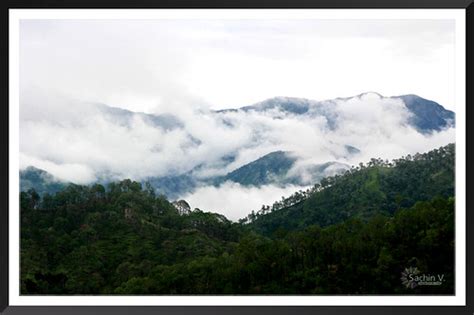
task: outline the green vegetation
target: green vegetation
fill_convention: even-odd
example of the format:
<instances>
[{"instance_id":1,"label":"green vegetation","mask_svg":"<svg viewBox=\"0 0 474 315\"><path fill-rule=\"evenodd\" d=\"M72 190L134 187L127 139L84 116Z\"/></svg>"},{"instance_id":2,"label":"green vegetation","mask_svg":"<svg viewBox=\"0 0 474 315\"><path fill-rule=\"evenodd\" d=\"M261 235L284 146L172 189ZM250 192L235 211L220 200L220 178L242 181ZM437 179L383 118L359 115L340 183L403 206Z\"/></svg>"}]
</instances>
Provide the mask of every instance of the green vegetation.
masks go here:
<instances>
[{"instance_id":1,"label":"green vegetation","mask_svg":"<svg viewBox=\"0 0 474 315\"><path fill-rule=\"evenodd\" d=\"M50 174L43 170L30 166L25 169L20 171L20 191L27 191L33 188L37 193L41 195L45 193L53 194L65 188L67 184L56 179Z\"/></svg>"},{"instance_id":2,"label":"green vegetation","mask_svg":"<svg viewBox=\"0 0 474 315\"><path fill-rule=\"evenodd\" d=\"M255 186L259 187L263 185L274 184L281 186L289 184L300 185L307 185L307 182L301 178L299 174L289 175L289 171L295 164L297 159L291 152L279 151L274 151L229 173L224 176L220 176L210 179L209 182L216 186L228 181L236 182L244 186ZM305 168L306 175L310 175L313 182L319 181L326 176L329 168L334 167L345 170L348 166L344 164L335 162L325 162L327 163L310 165ZM353 147L352 150L358 150Z\"/></svg>"},{"instance_id":3,"label":"green vegetation","mask_svg":"<svg viewBox=\"0 0 474 315\"><path fill-rule=\"evenodd\" d=\"M229 180L239 183L246 186L251 185L259 186L279 181L277 179L283 180L289 170L294 164L297 158L291 157L289 153L281 151L277 151L268 154L227 174L227 175L217 179L217 183Z\"/></svg>"},{"instance_id":4,"label":"green vegetation","mask_svg":"<svg viewBox=\"0 0 474 315\"><path fill-rule=\"evenodd\" d=\"M54 195L46 194L42 198L33 190L21 193L21 294L297 294L454 294L454 144L422 155L400 159L391 163L374 160L341 176L327 178L308 192L298 192L238 223L231 222L221 215L198 210L181 213L162 196L156 196L152 188L129 180L110 184L106 187L100 185L86 186L70 185ZM402 271L408 267L417 267L421 273L445 275L442 285L406 288L400 279Z\"/></svg>"},{"instance_id":5,"label":"green vegetation","mask_svg":"<svg viewBox=\"0 0 474 315\"><path fill-rule=\"evenodd\" d=\"M301 229L314 224L325 226L339 223L352 218L358 218L365 221L377 214L392 215L399 209L411 207L418 201L427 201L437 196L448 197L454 196L454 178L455 150L454 143L423 154L409 156L389 162L378 159L373 159L366 165L361 164L343 174L325 178L311 189L305 192L301 191L270 206L265 206L259 211L251 214L240 222L249 223L258 232L269 236L278 229L285 229L290 230Z\"/></svg>"}]
</instances>

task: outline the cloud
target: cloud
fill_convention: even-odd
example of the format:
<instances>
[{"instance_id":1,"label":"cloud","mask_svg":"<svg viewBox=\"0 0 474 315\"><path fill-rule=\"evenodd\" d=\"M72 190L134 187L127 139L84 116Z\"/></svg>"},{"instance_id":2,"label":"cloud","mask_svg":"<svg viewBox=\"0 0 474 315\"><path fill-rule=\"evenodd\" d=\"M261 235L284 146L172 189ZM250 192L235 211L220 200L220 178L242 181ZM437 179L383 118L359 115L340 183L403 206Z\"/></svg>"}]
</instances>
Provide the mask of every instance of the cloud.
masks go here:
<instances>
[{"instance_id":1,"label":"cloud","mask_svg":"<svg viewBox=\"0 0 474 315\"><path fill-rule=\"evenodd\" d=\"M92 169L86 165L73 163L65 163L57 164L51 161L41 159L24 154L20 152L20 168L23 169L27 168L29 166L34 166L40 169L46 170L57 178L64 180L72 179L71 182L78 184L87 184L96 179L95 175Z\"/></svg>"},{"instance_id":2,"label":"cloud","mask_svg":"<svg viewBox=\"0 0 474 315\"><path fill-rule=\"evenodd\" d=\"M337 130L329 135L331 141L335 143L345 143L360 149L360 153L346 159L348 164L356 164L360 161L367 161L371 158L376 157L390 160L408 154L427 151L446 144L455 141L455 129L451 128L428 134L422 134L406 123L412 114L407 109L401 99L385 98L375 95L368 94L361 98L357 97L336 102L335 106L340 118Z\"/></svg>"},{"instance_id":3,"label":"cloud","mask_svg":"<svg viewBox=\"0 0 474 315\"><path fill-rule=\"evenodd\" d=\"M210 108L240 107L278 95L323 99L357 94L365 90L375 90L387 95L414 93L437 101L449 108L453 108L454 82L454 22L442 20L277 20L215 20L23 20L20 27L20 162L22 167L32 165L45 170L65 181L89 183L101 178L142 180L148 177L183 174L195 169L198 177L223 175L276 150L288 151L299 159L289 174L308 179L307 167L332 161L348 164L357 164L375 157L390 159L431 149L455 141L455 128L422 135L406 123L410 115L401 100L382 98L375 94L323 103L315 111L302 116L285 113L276 109L263 112L230 112L215 114ZM291 193L299 187L275 187L247 188L228 183L220 187L201 187L189 197L193 206L207 210L224 211L234 218L247 214L248 210ZM159 128L141 114L108 113L97 103L150 113L172 115L182 122L174 128ZM349 155L345 145L357 147L361 153ZM242 196L248 198L248 206L242 209Z\"/></svg>"},{"instance_id":4,"label":"cloud","mask_svg":"<svg viewBox=\"0 0 474 315\"><path fill-rule=\"evenodd\" d=\"M216 114L211 111L196 110L182 111L178 119L183 123L169 130L158 127L142 116L128 112L129 118L125 124L123 118L124 113L112 114L99 106L39 92L35 97L22 98L20 114L20 148L22 165L31 164L41 168L64 180L76 182L92 181L106 174L113 179L129 178L141 180L151 177L184 174L198 167L197 175L201 177L223 175L257 159L268 153L280 150L289 152L299 159L292 174L305 171L304 165L312 165L335 161L348 164L357 164L375 157L390 159L430 149L455 141L454 128L427 135L421 134L406 123L410 115L401 100L368 95L326 104L324 111L332 111L335 120L333 128L324 116L312 114L299 116L274 110L261 112L252 111L248 112L241 111ZM349 155L346 151L346 144L360 149L360 154ZM64 172L65 165L75 165L75 171ZM234 157L226 163L225 157ZM88 171L79 172L81 168ZM28 95L35 95L30 91Z\"/></svg>"},{"instance_id":5,"label":"cloud","mask_svg":"<svg viewBox=\"0 0 474 315\"><path fill-rule=\"evenodd\" d=\"M194 192L186 195L181 198L185 200L194 208L199 208L202 210L224 214L228 218L235 221L248 215L253 210L257 211L264 205L272 205L275 201L279 200L284 196L288 196L299 190L305 190L309 187L290 185L286 187L280 187L272 185L267 185L259 187L246 187L234 182L226 182L218 187L211 186L201 187Z\"/></svg>"}]
</instances>

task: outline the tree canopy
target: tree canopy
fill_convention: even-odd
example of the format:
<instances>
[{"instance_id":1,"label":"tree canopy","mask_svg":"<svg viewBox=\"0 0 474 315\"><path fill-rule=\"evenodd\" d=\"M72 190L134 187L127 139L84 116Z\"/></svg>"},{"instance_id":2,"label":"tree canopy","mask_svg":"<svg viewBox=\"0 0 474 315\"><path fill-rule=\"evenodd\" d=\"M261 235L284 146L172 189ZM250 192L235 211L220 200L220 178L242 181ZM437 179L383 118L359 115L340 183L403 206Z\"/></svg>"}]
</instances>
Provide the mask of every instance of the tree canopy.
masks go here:
<instances>
[{"instance_id":1,"label":"tree canopy","mask_svg":"<svg viewBox=\"0 0 474 315\"><path fill-rule=\"evenodd\" d=\"M453 294L454 288L454 144L427 153L405 157L391 162L374 159L339 176L326 178L310 190L296 193L238 222L231 222L225 216L200 210L184 211L161 196L157 196L151 188L130 180L125 180L104 186L97 184L91 186L69 185L55 194L46 194L42 197L33 190L20 193L21 227L21 294L32 294L297 294ZM422 273L444 274L442 285L407 288L400 279L403 269L416 266Z\"/></svg>"}]
</instances>

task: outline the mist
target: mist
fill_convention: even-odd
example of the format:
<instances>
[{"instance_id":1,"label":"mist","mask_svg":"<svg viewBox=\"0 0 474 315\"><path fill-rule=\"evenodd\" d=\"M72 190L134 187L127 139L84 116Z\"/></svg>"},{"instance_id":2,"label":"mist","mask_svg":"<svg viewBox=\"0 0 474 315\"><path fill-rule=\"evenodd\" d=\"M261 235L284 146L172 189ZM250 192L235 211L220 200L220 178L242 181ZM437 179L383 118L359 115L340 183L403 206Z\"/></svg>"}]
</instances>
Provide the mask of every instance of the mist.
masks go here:
<instances>
[{"instance_id":1,"label":"mist","mask_svg":"<svg viewBox=\"0 0 474 315\"><path fill-rule=\"evenodd\" d=\"M59 180L81 184L89 184L103 179L112 180L130 179L144 181L151 177L174 176L192 173L198 180L225 175L271 152L284 151L297 159L288 175L301 177L309 185L308 166L330 162L352 166L375 158L392 159L445 145L455 140L454 128L422 134L408 123L411 115L402 100L371 93L350 97L365 91L374 90L388 96L414 93L437 102L449 109L454 109L454 22L441 20L301 20L171 20L22 20L20 27L20 168L34 166L49 172ZM290 186L243 187L234 183L227 183L218 187L202 186L184 196L194 207L224 213L231 218L238 218L264 203L268 204L301 188ZM347 97L324 103L323 110L332 113L333 121L316 111L298 115L279 110L215 112L216 109L237 108L254 104L276 96L307 98L309 103L337 97ZM355 147L359 153L347 154L347 146ZM152 123L156 116L170 126Z\"/></svg>"},{"instance_id":2,"label":"mist","mask_svg":"<svg viewBox=\"0 0 474 315\"><path fill-rule=\"evenodd\" d=\"M285 187L281 187L274 185L267 185L259 187L246 187L234 182L227 182L218 187L210 186L199 187L195 192L184 195L182 199L186 200L192 208L198 208L205 211L220 213L224 215L229 219L235 221L248 215L252 210L257 211L264 205L271 205L276 201L280 200L283 196L287 197L299 190L306 190L309 186L300 186L290 185Z\"/></svg>"},{"instance_id":3,"label":"mist","mask_svg":"<svg viewBox=\"0 0 474 315\"><path fill-rule=\"evenodd\" d=\"M94 104L57 97L51 97L43 93L31 98L23 98L20 109L20 163L23 168L32 165L44 169L62 180L80 183L91 183L105 173L116 179L130 178L140 181L148 177L185 174L200 165L196 174L202 178L226 174L271 152L280 150L289 152L298 159L297 167L307 164L318 164L333 161L352 165L367 161L374 157L388 159L425 151L455 141L454 128L428 134L423 134L407 123L410 114L401 100L370 95L335 101L330 106L337 115L337 127L331 127L326 118L320 115L294 115L276 110L257 112L234 111L221 113L190 107L181 111L177 117L181 124L169 130L153 125L137 113L130 113L131 118L125 125L119 116L110 115ZM356 147L361 152L350 156L343 154L346 145ZM224 156L234 156L233 161L227 164L221 163ZM169 111L168 115L176 115L175 111Z\"/></svg>"}]
</instances>

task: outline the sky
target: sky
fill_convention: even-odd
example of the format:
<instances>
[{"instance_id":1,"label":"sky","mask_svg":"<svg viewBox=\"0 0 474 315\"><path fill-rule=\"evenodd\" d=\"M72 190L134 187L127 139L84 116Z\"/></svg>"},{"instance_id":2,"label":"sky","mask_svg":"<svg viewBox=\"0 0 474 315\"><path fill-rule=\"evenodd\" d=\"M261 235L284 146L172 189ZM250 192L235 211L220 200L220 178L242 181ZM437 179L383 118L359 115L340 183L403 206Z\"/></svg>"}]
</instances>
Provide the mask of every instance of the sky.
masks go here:
<instances>
[{"instance_id":1,"label":"sky","mask_svg":"<svg viewBox=\"0 0 474 315\"><path fill-rule=\"evenodd\" d=\"M406 123L410 114L401 100L381 97L373 93L331 103L339 123L336 129L330 128L325 117L286 115L278 111L261 113L229 112L217 115L211 109L237 108L278 96L285 96L321 100L352 96L373 90L385 96L413 94L435 101L454 111L454 21L444 20L169 20L22 20L20 27L20 168L32 166L45 170L60 180L88 185L105 175L114 180L125 179L144 180L148 177L185 174L201 165L200 177L224 175L269 153L280 150L291 152L298 160L289 173L304 176L308 166L333 161L355 166L374 157L392 159L418 152L424 152L455 141L455 129L451 128L423 135ZM228 182L219 187L203 186L183 197L194 207L221 213L234 220L305 187L269 185L251 188ZM104 111L97 103L139 112L173 115L181 121L181 126L168 131L152 125L139 115L133 115L125 124L122 117ZM346 144L357 148L362 152L352 157L343 157ZM222 157L235 156L234 162L223 166Z\"/></svg>"},{"instance_id":2,"label":"sky","mask_svg":"<svg viewBox=\"0 0 474 315\"><path fill-rule=\"evenodd\" d=\"M454 20L448 20L189 20L163 20L22 20L20 28L20 86L22 95L38 90L70 97L79 100L103 103L136 111L159 113L186 107L219 109L249 105L276 96L289 96L320 100L357 95L363 92L374 91L386 96L416 94L435 101L454 111Z\"/></svg>"}]
</instances>

